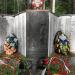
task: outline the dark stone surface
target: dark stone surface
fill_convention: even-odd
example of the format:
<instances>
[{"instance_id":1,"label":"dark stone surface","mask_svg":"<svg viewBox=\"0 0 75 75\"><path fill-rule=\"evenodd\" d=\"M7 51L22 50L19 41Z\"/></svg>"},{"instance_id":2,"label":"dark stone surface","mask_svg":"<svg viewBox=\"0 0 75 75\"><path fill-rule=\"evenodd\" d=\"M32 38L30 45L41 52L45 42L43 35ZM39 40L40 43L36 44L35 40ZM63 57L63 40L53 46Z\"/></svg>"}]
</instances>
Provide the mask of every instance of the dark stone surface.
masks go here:
<instances>
[{"instance_id":1,"label":"dark stone surface","mask_svg":"<svg viewBox=\"0 0 75 75\"><path fill-rule=\"evenodd\" d=\"M36 58L43 57L46 56L44 57L48 56L48 32L49 22L49 18L48 11L27 11L26 14L26 48L27 46L26 52L26 56L29 57Z\"/></svg>"}]
</instances>

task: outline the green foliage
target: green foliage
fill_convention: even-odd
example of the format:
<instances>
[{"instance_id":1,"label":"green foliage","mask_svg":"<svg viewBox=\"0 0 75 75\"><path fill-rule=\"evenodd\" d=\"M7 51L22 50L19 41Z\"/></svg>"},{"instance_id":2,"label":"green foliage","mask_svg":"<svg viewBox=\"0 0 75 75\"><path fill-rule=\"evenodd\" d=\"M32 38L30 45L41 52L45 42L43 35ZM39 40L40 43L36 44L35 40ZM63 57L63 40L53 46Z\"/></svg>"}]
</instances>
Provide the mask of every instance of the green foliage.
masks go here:
<instances>
[{"instance_id":1,"label":"green foliage","mask_svg":"<svg viewBox=\"0 0 75 75\"><path fill-rule=\"evenodd\" d=\"M55 14L58 16L65 14L72 14L73 9L72 11L73 5L71 0L56 0L56 9L55 12L56 10Z\"/></svg>"},{"instance_id":2,"label":"green foliage","mask_svg":"<svg viewBox=\"0 0 75 75\"><path fill-rule=\"evenodd\" d=\"M12 0L12 3L11 0L9 0L7 3L7 13L10 14L10 13L13 14L13 13L17 13L18 9L17 2L15 1L14 3L14 0Z\"/></svg>"},{"instance_id":3,"label":"green foliage","mask_svg":"<svg viewBox=\"0 0 75 75\"><path fill-rule=\"evenodd\" d=\"M14 14L24 11L28 8L30 7L26 5L28 5L27 1L29 0L0 0L0 13L5 14ZM55 5L56 9L55 12L56 10L55 14L58 16L65 14L72 14L73 12L73 1L71 0L56 0L56 7ZM45 9L50 10L51 10L52 6L52 1L50 0L46 0L45 5Z\"/></svg>"},{"instance_id":4,"label":"green foliage","mask_svg":"<svg viewBox=\"0 0 75 75\"><path fill-rule=\"evenodd\" d=\"M45 9L50 9L50 0L46 0L45 3Z\"/></svg>"},{"instance_id":5,"label":"green foliage","mask_svg":"<svg viewBox=\"0 0 75 75\"><path fill-rule=\"evenodd\" d=\"M26 9L26 0L0 0L0 13L5 14L14 14L18 13L22 11L25 11Z\"/></svg>"}]
</instances>

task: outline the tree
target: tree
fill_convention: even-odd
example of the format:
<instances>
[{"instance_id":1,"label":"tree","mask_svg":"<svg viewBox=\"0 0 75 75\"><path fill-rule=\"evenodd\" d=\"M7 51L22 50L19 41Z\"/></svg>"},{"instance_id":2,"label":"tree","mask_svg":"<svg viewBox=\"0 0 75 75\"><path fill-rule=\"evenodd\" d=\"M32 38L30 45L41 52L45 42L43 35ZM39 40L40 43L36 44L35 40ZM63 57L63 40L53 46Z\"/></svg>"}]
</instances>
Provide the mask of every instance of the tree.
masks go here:
<instances>
[{"instance_id":1,"label":"tree","mask_svg":"<svg viewBox=\"0 0 75 75\"><path fill-rule=\"evenodd\" d=\"M18 13L22 11L25 11L26 9L26 0L0 0L0 13L5 14L14 14Z\"/></svg>"},{"instance_id":2,"label":"tree","mask_svg":"<svg viewBox=\"0 0 75 75\"><path fill-rule=\"evenodd\" d=\"M71 8L73 8L73 4L72 0L56 0L56 10L55 14L58 16L65 14L72 14L73 13L73 9Z\"/></svg>"}]
</instances>

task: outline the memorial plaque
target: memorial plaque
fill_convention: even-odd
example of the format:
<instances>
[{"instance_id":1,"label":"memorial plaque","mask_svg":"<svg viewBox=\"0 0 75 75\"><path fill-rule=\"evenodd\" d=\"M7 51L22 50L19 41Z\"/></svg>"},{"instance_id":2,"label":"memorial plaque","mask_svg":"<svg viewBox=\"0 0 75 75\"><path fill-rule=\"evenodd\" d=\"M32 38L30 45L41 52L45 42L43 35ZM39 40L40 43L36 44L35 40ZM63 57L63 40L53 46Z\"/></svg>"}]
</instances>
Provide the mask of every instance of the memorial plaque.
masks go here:
<instances>
[{"instance_id":1,"label":"memorial plaque","mask_svg":"<svg viewBox=\"0 0 75 75\"><path fill-rule=\"evenodd\" d=\"M35 58L44 57L48 56L48 36L49 22L49 16L48 11L41 11L37 10L39 11L32 10L28 10L26 13L26 56L29 57Z\"/></svg>"}]
</instances>

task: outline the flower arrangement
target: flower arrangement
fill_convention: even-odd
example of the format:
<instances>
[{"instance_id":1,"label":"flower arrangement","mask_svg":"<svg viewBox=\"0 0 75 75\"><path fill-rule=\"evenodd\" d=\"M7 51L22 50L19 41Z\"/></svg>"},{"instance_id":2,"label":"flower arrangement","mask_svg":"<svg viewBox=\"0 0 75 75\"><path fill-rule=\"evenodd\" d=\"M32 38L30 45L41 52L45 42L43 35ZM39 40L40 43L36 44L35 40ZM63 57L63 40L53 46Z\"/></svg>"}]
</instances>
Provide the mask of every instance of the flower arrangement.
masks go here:
<instances>
[{"instance_id":1,"label":"flower arrangement","mask_svg":"<svg viewBox=\"0 0 75 75\"><path fill-rule=\"evenodd\" d=\"M31 64L28 63L29 60L31 59L27 58L21 55L20 54L18 55L18 54L16 54L9 57L7 56L6 58L5 54L4 55L3 54L0 56L0 75L21 75L22 74L22 69L23 71L27 71L30 72L29 70L30 70L30 66ZM20 68L21 65L23 65L23 68ZM11 59L11 58L13 58ZM21 63L22 62L22 64ZM16 56L16 57L15 56ZM14 57L15 57L15 58Z\"/></svg>"},{"instance_id":2,"label":"flower arrangement","mask_svg":"<svg viewBox=\"0 0 75 75\"><path fill-rule=\"evenodd\" d=\"M18 46L18 41L17 37L13 34L11 34L8 36L7 37L5 41L3 46L4 50L4 52L2 53L0 53L0 75L21 75L21 69L27 71L31 70L30 69L30 64L29 64L27 59L29 58L24 57L24 56L17 52ZM22 66L22 67L21 68L21 66Z\"/></svg>"},{"instance_id":3,"label":"flower arrangement","mask_svg":"<svg viewBox=\"0 0 75 75\"><path fill-rule=\"evenodd\" d=\"M60 54L67 55L70 53L70 44L68 38L62 31L58 31L55 36L54 41L54 46L55 52Z\"/></svg>"},{"instance_id":4,"label":"flower arrangement","mask_svg":"<svg viewBox=\"0 0 75 75\"><path fill-rule=\"evenodd\" d=\"M56 57L51 57L53 58L47 58L45 59L46 69L46 75L67 75L71 72L70 71L68 67L71 65L66 65L66 61L65 61L61 59Z\"/></svg>"}]
</instances>

